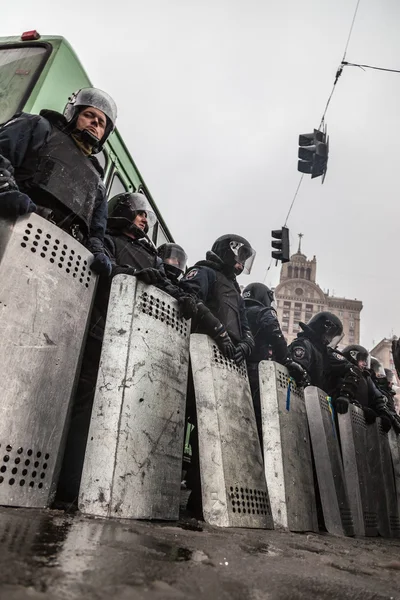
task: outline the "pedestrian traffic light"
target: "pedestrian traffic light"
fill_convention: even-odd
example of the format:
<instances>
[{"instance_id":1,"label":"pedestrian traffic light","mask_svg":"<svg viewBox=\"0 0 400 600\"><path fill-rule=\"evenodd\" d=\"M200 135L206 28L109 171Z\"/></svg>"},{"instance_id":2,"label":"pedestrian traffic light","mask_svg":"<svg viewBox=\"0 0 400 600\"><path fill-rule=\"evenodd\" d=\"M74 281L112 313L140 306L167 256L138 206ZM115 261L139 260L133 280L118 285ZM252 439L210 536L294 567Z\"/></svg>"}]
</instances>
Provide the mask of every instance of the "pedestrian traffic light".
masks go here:
<instances>
[{"instance_id":1,"label":"pedestrian traffic light","mask_svg":"<svg viewBox=\"0 0 400 600\"><path fill-rule=\"evenodd\" d=\"M324 181L327 169L329 149L329 138L327 135L326 127L323 131L316 130L312 133L306 134L301 134L299 137L299 145L298 158L300 159L298 162L298 171L304 174L311 174L311 179L322 175L322 184Z\"/></svg>"},{"instance_id":2,"label":"pedestrian traffic light","mask_svg":"<svg viewBox=\"0 0 400 600\"><path fill-rule=\"evenodd\" d=\"M290 261L290 251L289 234L289 230L286 226L279 230L273 230L271 233L273 239L271 244L273 248L277 250L271 253L272 258L285 263Z\"/></svg>"}]
</instances>

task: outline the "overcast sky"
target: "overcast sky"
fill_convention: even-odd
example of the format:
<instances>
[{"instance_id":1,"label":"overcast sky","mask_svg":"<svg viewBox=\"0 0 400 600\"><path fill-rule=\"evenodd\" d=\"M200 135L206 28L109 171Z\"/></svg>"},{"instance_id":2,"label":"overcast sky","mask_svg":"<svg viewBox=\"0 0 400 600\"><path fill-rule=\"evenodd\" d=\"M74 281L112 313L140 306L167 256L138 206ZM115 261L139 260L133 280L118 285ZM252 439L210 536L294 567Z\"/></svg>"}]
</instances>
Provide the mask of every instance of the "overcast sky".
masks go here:
<instances>
[{"instance_id":1,"label":"overcast sky","mask_svg":"<svg viewBox=\"0 0 400 600\"><path fill-rule=\"evenodd\" d=\"M270 230L281 227L301 175L297 172L297 136L318 126L342 56L356 2L352 0L150 0L49 3L42 0L22 0L9 5L0 22L0 36L15 35L34 27L43 35L62 35L69 40L95 85L111 93L119 107L118 127L176 240L184 246L192 263L202 258L217 236L235 232L248 238L258 253L250 276L242 276L240 282L262 281L270 259ZM362 343L367 346L400 331L398 248L400 167L399 130L400 75L346 67L339 82L326 118L331 148L328 173L324 185L306 175L289 221L294 252L297 248L297 232L304 232L303 251L310 257L317 255L317 282L336 296L361 299L365 305L361 315ZM348 61L400 69L400 2L396 0L362 0L347 55ZM271 267L267 284L278 284L279 268Z\"/></svg>"}]
</instances>

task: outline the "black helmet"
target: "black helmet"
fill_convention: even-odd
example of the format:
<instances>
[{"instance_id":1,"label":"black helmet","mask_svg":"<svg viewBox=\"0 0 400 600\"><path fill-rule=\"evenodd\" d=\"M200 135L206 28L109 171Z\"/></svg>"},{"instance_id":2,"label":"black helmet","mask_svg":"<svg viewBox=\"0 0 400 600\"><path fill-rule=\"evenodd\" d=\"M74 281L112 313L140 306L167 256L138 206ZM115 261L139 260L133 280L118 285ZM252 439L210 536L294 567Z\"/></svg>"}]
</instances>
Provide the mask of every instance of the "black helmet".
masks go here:
<instances>
[{"instance_id":1,"label":"black helmet","mask_svg":"<svg viewBox=\"0 0 400 600\"><path fill-rule=\"evenodd\" d=\"M365 362L365 368L370 368L370 357L369 353L367 349L359 345L355 344L352 344L345 347L341 352L347 359L347 360L355 365L359 366L359 362Z\"/></svg>"},{"instance_id":2,"label":"black helmet","mask_svg":"<svg viewBox=\"0 0 400 600\"><path fill-rule=\"evenodd\" d=\"M325 345L333 345L334 340L337 336L339 339L343 332L343 325L339 318L333 313L323 311L314 315L306 325L300 321L299 325L305 332L309 328L317 338Z\"/></svg>"},{"instance_id":3,"label":"black helmet","mask_svg":"<svg viewBox=\"0 0 400 600\"><path fill-rule=\"evenodd\" d=\"M383 366L379 360L372 356L371 357L371 363L370 365L371 369L375 374L378 379L382 379L386 378L385 370Z\"/></svg>"},{"instance_id":4,"label":"black helmet","mask_svg":"<svg viewBox=\"0 0 400 600\"><path fill-rule=\"evenodd\" d=\"M270 307L274 299L274 293L268 287L261 283L251 283L245 287L242 294L244 299L251 299L256 301L260 303L266 307Z\"/></svg>"},{"instance_id":5,"label":"black helmet","mask_svg":"<svg viewBox=\"0 0 400 600\"><path fill-rule=\"evenodd\" d=\"M178 278L185 272L187 261L187 256L182 247L174 243L164 243L157 250L158 254L163 262L166 273L171 275L173 279Z\"/></svg>"},{"instance_id":6,"label":"black helmet","mask_svg":"<svg viewBox=\"0 0 400 600\"><path fill-rule=\"evenodd\" d=\"M71 94L65 107L63 114L67 122L71 124L76 122L78 114L86 107L93 107L103 112L106 117L106 122L105 132L101 140L98 141L90 132L86 132L90 138L91 142L97 142L93 148L93 154L97 153L101 151L104 144L109 136L115 128L117 116L117 108L113 99L105 92L96 88L91 87L87 88L83 88Z\"/></svg>"},{"instance_id":7,"label":"black helmet","mask_svg":"<svg viewBox=\"0 0 400 600\"><path fill-rule=\"evenodd\" d=\"M218 238L214 243L211 249L222 261L226 265L230 266L236 274L244 273L248 274L250 273L255 256L255 252L248 241L244 238L238 235L232 234L227 234ZM237 264L241 265L241 269L236 267Z\"/></svg>"},{"instance_id":8,"label":"black helmet","mask_svg":"<svg viewBox=\"0 0 400 600\"><path fill-rule=\"evenodd\" d=\"M386 377L389 383L396 383L396 382L393 371L390 369L385 368L384 370L385 372Z\"/></svg>"},{"instance_id":9,"label":"black helmet","mask_svg":"<svg viewBox=\"0 0 400 600\"><path fill-rule=\"evenodd\" d=\"M108 207L108 227L115 230L129 230L141 237L143 233L147 234L150 226L151 228L157 220L156 216L150 204L144 194L140 193L127 193L116 194L109 202ZM133 224L133 222L138 214L143 212L146 214L148 224L147 225L144 232Z\"/></svg>"}]
</instances>

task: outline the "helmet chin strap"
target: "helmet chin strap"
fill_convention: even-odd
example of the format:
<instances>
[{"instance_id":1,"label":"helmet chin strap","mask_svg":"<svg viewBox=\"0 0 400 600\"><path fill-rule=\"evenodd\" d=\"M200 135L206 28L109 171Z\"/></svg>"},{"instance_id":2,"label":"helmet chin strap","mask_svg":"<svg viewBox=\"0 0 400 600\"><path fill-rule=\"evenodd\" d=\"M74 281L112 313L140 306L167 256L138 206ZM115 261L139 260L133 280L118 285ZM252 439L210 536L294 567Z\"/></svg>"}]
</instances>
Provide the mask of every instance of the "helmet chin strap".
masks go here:
<instances>
[{"instance_id":1,"label":"helmet chin strap","mask_svg":"<svg viewBox=\"0 0 400 600\"><path fill-rule=\"evenodd\" d=\"M92 153L96 153L97 150L100 143L100 141L97 137L87 130L79 130L75 128L72 132L73 136L77 139L84 145L92 149Z\"/></svg>"}]
</instances>

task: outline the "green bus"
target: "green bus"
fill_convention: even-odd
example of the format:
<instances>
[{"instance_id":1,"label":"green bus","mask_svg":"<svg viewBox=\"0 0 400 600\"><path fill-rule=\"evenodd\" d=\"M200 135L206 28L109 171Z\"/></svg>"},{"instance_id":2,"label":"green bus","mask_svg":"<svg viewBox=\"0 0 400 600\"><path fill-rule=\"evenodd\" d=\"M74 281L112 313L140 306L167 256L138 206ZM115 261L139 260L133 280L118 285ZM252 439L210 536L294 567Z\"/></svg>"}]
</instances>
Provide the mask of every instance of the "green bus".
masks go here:
<instances>
[{"instance_id":1,"label":"green bus","mask_svg":"<svg viewBox=\"0 0 400 600\"><path fill-rule=\"evenodd\" d=\"M62 112L70 94L78 89L91 86L92 84L77 56L65 38L57 36L41 36L35 31L24 32L20 37L0 38L0 124L7 122L17 113L22 111L37 114L44 108ZM139 191L145 194L152 206L158 218L158 222L149 233L156 246L173 239L144 181L119 133L116 129L108 140L102 152L96 155L105 172L104 180L107 190L108 198L125 191ZM105 90L111 95L113 91Z\"/></svg>"}]
</instances>

